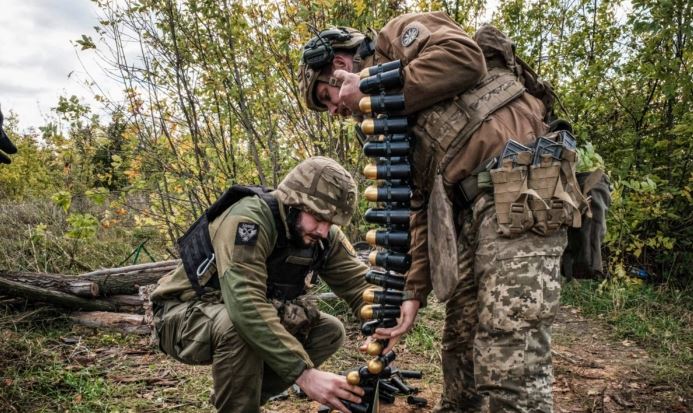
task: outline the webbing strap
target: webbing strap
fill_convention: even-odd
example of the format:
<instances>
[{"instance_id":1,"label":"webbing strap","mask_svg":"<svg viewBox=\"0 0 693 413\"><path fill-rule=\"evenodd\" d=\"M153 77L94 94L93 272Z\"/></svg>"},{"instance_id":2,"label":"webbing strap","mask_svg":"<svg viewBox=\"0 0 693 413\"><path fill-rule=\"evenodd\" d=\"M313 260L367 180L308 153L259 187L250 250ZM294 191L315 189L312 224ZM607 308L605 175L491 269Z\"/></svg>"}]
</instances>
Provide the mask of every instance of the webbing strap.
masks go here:
<instances>
[{"instance_id":1,"label":"webbing strap","mask_svg":"<svg viewBox=\"0 0 693 413\"><path fill-rule=\"evenodd\" d=\"M449 146L439 165L439 171L443 172L449 164L456 156L472 135L490 115L524 93L525 88L517 79L513 73L503 68L492 68L484 79L476 87L460 95L461 107L468 117L468 122Z\"/></svg>"}]
</instances>

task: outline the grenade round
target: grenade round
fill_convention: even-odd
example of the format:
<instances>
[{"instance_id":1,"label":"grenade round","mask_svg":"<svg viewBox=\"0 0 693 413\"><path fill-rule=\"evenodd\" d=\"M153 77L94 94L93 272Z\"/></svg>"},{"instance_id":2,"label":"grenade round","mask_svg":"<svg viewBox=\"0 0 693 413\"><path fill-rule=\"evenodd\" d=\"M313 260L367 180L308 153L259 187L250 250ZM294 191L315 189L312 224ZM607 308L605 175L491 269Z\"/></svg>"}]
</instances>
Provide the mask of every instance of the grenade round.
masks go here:
<instances>
[{"instance_id":1,"label":"grenade round","mask_svg":"<svg viewBox=\"0 0 693 413\"><path fill-rule=\"evenodd\" d=\"M361 327L361 331L364 336L368 336L373 335L377 328L391 328L397 325L397 319L384 319L382 320L372 320L364 323Z\"/></svg>"},{"instance_id":2,"label":"grenade round","mask_svg":"<svg viewBox=\"0 0 693 413\"><path fill-rule=\"evenodd\" d=\"M373 75L364 78L360 80L359 87L360 91L365 94L371 94L374 92L392 90L401 87L403 84L403 80L401 67L390 70L379 72Z\"/></svg>"},{"instance_id":3,"label":"grenade round","mask_svg":"<svg viewBox=\"0 0 693 413\"><path fill-rule=\"evenodd\" d=\"M403 293L398 291L377 291L373 289L370 289L363 292L363 300L367 303L383 304L394 305L398 306L402 304L403 298Z\"/></svg>"},{"instance_id":4,"label":"grenade round","mask_svg":"<svg viewBox=\"0 0 693 413\"><path fill-rule=\"evenodd\" d=\"M394 202L404 204L409 204L411 199L412 192L410 186L393 186L389 185L377 186L372 185L366 188L364 195L366 199L371 202Z\"/></svg>"},{"instance_id":5,"label":"grenade round","mask_svg":"<svg viewBox=\"0 0 693 413\"><path fill-rule=\"evenodd\" d=\"M344 406L348 408L351 413L368 413L369 411L370 405L367 403L358 404L344 400L339 399L344 405Z\"/></svg>"},{"instance_id":6,"label":"grenade round","mask_svg":"<svg viewBox=\"0 0 693 413\"><path fill-rule=\"evenodd\" d=\"M405 278L400 276L396 276L391 274L378 271L369 271L365 277L367 282L373 284L378 285L384 288L388 288L398 290L404 290L405 282Z\"/></svg>"},{"instance_id":7,"label":"grenade round","mask_svg":"<svg viewBox=\"0 0 693 413\"><path fill-rule=\"evenodd\" d=\"M367 179L384 179L388 180L393 179L401 179L406 180L410 178L411 166L407 163L383 163L375 165L367 165L363 172Z\"/></svg>"},{"instance_id":8,"label":"grenade round","mask_svg":"<svg viewBox=\"0 0 693 413\"><path fill-rule=\"evenodd\" d=\"M364 145L363 150L364 155L368 157L378 157L401 156L405 156L409 154L411 147L409 141L405 140L391 141L387 140L385 141L374 141L368 142Z\"/></svg>"},{"instance_id":9,"label":"grenade round","mask_svg":"<svg viewBox=\"0 0 693 413\"><path fill-rule=\"evenodd\" d=\"M403 253L396 253L387 251L383 252L373 251L369 254L369 263L374 266L379 266L391 270L399 272L405 272L410 268L411 262L411 256Z\"/></svg>"},{"instance_id":10,"label":"grenade round","mask_svg":"<svg viewBox=\"0 0 693 413\"><path fill-rule=\"evenodd\" d=\"M385 391L385 386L382 385L384 383L381 383L381 391L379 392L378 396L379 400L385 403L386 404L393 404L395 401L395 395L389 392L390 391Z\"/></svg>"},{"instance_id":11,"label":"grenade round","mask_svg":"<svg viewBox=\"0 0 693 413\"><path fill-rule=\"evenodd\" d=\"M384 391L388 393L394 397L395 394L399 393L399 389L386 381L385 380L387 379L380 379L379 381L379 385L382 395L382 391ZM390 381L392 378L391 376Z\"/></svg>"},{"instance_id":12,"label":"grenade round","mask_svg":"<svg viewBox=\"0 0 693 413\"><path fill-rule=\"evenodd\" d=\"M369 343L366 349L366 353L371 356L379 356L385 347L384 343L380 340L376 340L378 341L373 341Z\"/></svg>"},{"instance_id":13,"label":"grenade round","mask_svg":"<svg viewBox=\"0 0 693 413\"><path fill-rule=\"evenodd\" d=\"M364 218L367 222L371 223L388 225L393 224L393 225L408 226L410 218L410 210L401 208L393 209L378 209L370 208L365 212Z\"/></svg>"},{"instance_id":14,"label":"grenade round","mask_svg":"<svg viewBox=\"0 0 693 413\"><path fill-rule=\"evenodd\" d=\"M362 113L391 113L403 111L405 106L404 95L373 95L364 97L359 102L359 108Z\"/></svg>"},{"instance_id":15,"label":"grenade round","mask_svg":"<svg viewBox=\"0 0 693 413\"><path fill-rule=\"evenodd\" d=\"M359 385L361 381L361 376L358 371L354 370L355 371L351 371L346 375L347 381L348 383L354 385Z\"/></svg>"},{"instance_id":16,"label":"grenade round","mask_svg":"<svg viewBox=\"0 0 693 413\"><path fill-rule=\"evenodd\" d=\"M401 312L399 306L376 305L364 305L360 311L360 315L363 320L375 319L396 318L400 316Z\"/></svg>"},{"instance_id":17,"label":"grenade round","mask_svg":"<svg viewBox=\"0 0 693 413\"><path fill-rule=\"evenodd\" d=\"M405 117L392 117L388 118L365 119L361 124L361 128L364 133L368 135L403 133L407 131L408 127L408 119Z\"/></svg>"},{"instance_id":18,"label":"grenade round","mask_svg":"<svg viewBox=\"0 0 693 413\"><path fill-rule=\"evenodd\" d=\"M368 141L379 142L387 142L385 141L394 142L406 141L408 142L412 140L411 135L404 133L395 133L397 134L381 135L371 139Z\"/></svg>"},{"instance_id":19,"label":"grenade round","mask_svg":"<svg viewBox=\"0 0 693 413\"><path fill-rule=\"evenodd\" d=\"M390 352L384 355L378 357L369 361L367 365L368 371L372 374L380 374L385 372L385 368L396 359L396 355L392 350Z\"/></svg>"},{"instance_id":20,"label":"grenade round","mask_svg":"<svg viewBox=\"0 0 693 413\"><path fill-rule=\"evenodd\" d=\"M361 79L378 74L379 73L386 72L397 69L401 68L401 60L395 60L388 62L369 67L362 70L359 75Z\"/></svg>"},{"instance_id":21,"label":"grenade round","mask_svg":"<svg viewBox=\"0 0 693 413\"><path fill-rule=\"evenodd\" d=\"M366 233L366 241L371 245L394 249L395 248L408 250L410 243L410 234L406 231L395 231L371 230Z\"/></svg>"}]
</instances>

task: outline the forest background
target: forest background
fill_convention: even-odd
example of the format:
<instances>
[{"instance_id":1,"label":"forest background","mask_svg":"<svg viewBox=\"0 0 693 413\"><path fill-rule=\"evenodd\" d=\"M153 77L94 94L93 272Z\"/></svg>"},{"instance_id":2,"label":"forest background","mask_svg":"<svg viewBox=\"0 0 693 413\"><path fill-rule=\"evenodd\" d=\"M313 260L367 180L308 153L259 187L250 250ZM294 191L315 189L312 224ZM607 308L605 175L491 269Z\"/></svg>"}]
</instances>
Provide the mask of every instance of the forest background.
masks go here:
<instances>
[{"instance_id":1,"label":"forest background","mask_svg":"<svg viewBox=\"0 0 693 413\"><path fill-rule=\"evenodd\" d=\"M313 35L311 29L338 25L379 29L390 19L404 12L444 10L471 34L484 22L487 11L483 1L317 1L143 0L95 1L101 11L96 36L85 35L75 41L83 57L96 59L122 87L123 99L109 100L93 83L94 96L103 105L98 111L71 95L59 98L51 120L31 133L18 133L16 114L6 121L5 129L20 150L11 164L0 167L0 269L71 274L143 260L163 260L175 257L174 239L229 185L237 183L274 186L289 169L307 156L322 155L338 159L357 179L361 189L367 184L360 172L366 162L351 123L307 110L299 99L296 75L302 44ZM532 2L501 0L489 20L516 40L518 54L554 85L565 110L561 115L572 122L587 168L601 166L609 172L613 188L605 247L607 279L581 285L573 301L624 325L626 334L664 346L662 352L674 348L684 366L691 363L691 283L693 129L692 3L684 0L548 0ZM346 231L354 242L369 228L361 217L367 206L364 201Z\"/></svg>"}]
</instances>

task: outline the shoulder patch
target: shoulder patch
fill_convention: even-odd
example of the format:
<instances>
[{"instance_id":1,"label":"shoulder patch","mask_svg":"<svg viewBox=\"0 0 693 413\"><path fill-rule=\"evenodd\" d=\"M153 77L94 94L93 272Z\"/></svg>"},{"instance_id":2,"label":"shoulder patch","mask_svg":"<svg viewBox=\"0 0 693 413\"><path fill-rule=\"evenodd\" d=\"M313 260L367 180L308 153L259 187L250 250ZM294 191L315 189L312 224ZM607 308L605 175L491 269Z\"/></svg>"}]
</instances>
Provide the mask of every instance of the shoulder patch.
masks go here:
<instances>
[{"instance_id":1,"label":"shoulder patch","mask_svg":"<svg viewBox=\"0 0 693 413\"><path fill-rule=\"evenodd\" d=\"M411 45L417 38L419 34L419 32L418 28L414 27L409 27L409 28L405 30L403 34L401 36L401 42L402 46L407 47Z\"/></svg>"},{"instance_id":2,"label":"shoulder patch","mask_svg":"<svg viewBox=\"0 0 693 413\"><path fill-rule=\"evenodd\" d=\"M340 241L341 245L347 253L349 255L353 257L357 257L357 253L353 246L352 245L346 237L347 236L342 236Z\"/></svg>"},{"instance_id":3,"label":"shoulder patch","mask_svg":"<svg viewBox=\"0 0 693 413\"><path fill-rule=\"evenodd\" d=\"M235 242L236 245L256 245L258 238L258 224L255 223L239 222L236 235Z\"/></svg>"}]
</instances>

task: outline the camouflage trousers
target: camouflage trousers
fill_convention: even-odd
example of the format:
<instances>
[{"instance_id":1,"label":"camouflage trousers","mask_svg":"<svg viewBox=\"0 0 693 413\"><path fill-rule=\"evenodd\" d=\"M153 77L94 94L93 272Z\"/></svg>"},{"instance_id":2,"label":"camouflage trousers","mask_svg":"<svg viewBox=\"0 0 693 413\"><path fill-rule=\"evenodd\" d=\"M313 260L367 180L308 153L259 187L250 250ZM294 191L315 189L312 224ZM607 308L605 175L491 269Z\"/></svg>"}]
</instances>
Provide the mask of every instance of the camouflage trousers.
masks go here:
<instances>
[{"instance_id":1,"label":"camouflage trousers","mask_svg":"<svg viewBox=\"0 0 693 413\"><path fill-rule=\"evenodd\" d=\"M187 302L169 301L164 303L162 309L156 313L155 324L161 351L183 363L194 365L204 365L211 364L214 387L214 404L218 412L231 413L258 413L261 406L271 397L282 392L293 384L284 380L268 367L254 350L243 340L235 329L224 304L206 302L197 300ZM345 337L344 327L338 319L325 313L319 313L319 318L301 341L306 352L317 367L341 347Z\"/></svg>"},{"instance_id":2,"label":"camouflage trousers","mask_svg":"<svg viewBox=\"0 0 693 413\"><path fill-rule=\"evenodd\" d=\"M460 281L454 294L446 305L446 317L443 338L442 362L444 378L444 393L434 412L438 413L459 412L504 413L553 412L552 394L551 325L559 306L560 286L560 257L567 243L565 228L546 238L529 232L512 239L498 236L492 195L482 195L477 199L472 208L462 212L462 230L458 241Z\"/></svg>"}]
</instances>

